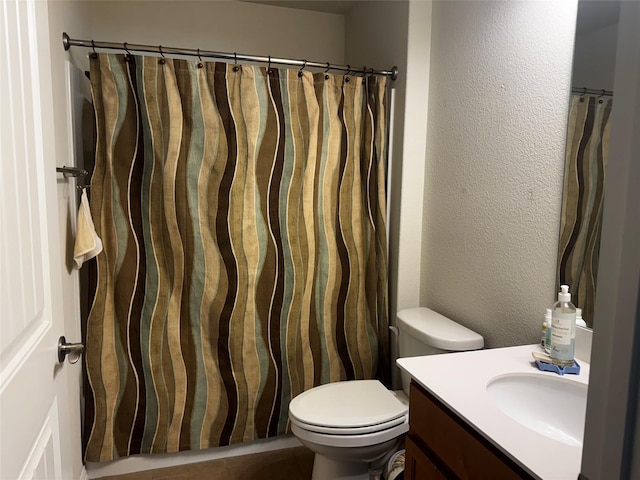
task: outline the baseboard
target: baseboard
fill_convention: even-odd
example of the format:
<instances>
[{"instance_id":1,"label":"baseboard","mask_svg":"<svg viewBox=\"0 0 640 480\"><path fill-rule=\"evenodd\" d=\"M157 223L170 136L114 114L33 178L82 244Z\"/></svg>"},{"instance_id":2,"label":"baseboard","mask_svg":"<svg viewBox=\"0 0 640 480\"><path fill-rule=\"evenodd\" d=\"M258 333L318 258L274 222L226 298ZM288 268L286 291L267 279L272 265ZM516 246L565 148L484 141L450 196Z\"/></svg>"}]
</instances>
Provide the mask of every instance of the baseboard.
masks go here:
<instances>
[{"instance_id":1,"label":"baseboard","mask_svg":"<svg viewBox=\"0 0 640 480\"><path fill-rule=\"evenodd\" d=\"M302 445L297 438L291 435L287 435L269 439L263 439L230 446L194 451L188 451L169 454L137 455L123 458L108 462L88 462L84 471L88 476L82 477L81 480L98 478L115 475L121 475L156 469L171 467L220 459L297 447Z\"/></svg>"}]
</instances>

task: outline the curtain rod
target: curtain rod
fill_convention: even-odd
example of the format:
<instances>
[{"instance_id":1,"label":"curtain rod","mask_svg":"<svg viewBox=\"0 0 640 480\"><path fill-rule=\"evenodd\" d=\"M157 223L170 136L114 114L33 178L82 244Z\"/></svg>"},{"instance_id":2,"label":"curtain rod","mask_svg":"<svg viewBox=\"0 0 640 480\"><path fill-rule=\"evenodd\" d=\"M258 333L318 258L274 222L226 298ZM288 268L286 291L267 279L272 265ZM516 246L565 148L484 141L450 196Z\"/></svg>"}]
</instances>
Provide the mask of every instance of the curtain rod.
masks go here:
<instances>
[{"instance_id":1,"label":"curtain rod","mask_svg":"<svg viewBox=\"0 0 640 480\"><path fill-rule=\"evenodd\" d=\"M268 56L261 56L194 49L179 48L125 43L101 42L90 40L71 39L67 33L63 32L62 38L64 49L68 50L73 46L96 49L97 48L115 50L157 53L164 56L164 54L217 58L238 61L244 61L295 66L318 68L328 70L341 71L353 74L388 76L395 81L399 72L398 67L394 66L389 70L377 70L365 67L359 68L353 68L349 65L340 65L318 62L280 58Z\"/></svg>"},{"instance_id":2,"label":"curtain rod","mask_svg":"<svg viewBox=\"0 0 640 480\"><path fill-rule=\"evenodd\" d=\"M590 95L609 96L613 96L614 91L609 91L602 89L594 89L583 87L572 87L572 93L586 95L586 94Z\"/></svg>"}]
</instances>

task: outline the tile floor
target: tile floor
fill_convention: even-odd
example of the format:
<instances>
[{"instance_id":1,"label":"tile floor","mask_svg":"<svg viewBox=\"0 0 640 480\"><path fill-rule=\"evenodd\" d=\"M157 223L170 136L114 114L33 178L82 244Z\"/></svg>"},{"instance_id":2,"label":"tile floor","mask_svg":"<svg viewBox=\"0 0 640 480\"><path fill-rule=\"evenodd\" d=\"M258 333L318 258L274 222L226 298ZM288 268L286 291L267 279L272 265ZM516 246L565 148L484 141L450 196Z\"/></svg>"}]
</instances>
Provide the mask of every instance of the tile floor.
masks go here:
<instances>
[{"instance_id":1,"label":"tile floor","mask_svg":"<svg viewBox=\"0 0 640 480\"><path fill-rule=\"evenodd\" d=\"M297 447L288 449L229 458L160 469L116 476L102 477L102 480L242 480L310 480L313 463L313 453L305 447Z\"/></svg>"}]
</instances>

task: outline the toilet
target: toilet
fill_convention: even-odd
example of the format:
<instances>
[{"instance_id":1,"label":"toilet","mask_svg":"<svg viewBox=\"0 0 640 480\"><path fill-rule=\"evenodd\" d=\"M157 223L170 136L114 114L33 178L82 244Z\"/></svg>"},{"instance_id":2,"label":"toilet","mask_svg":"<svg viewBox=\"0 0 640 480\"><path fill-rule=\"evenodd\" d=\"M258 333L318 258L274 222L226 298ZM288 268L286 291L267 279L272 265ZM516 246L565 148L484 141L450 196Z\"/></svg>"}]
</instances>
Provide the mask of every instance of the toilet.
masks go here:
<instances>
[{"instance_id":1,"label":"toilet","mask_svg":"<svg viewBox=\"0 0 640 480\"><path fill-rule=\"evenodd\" d=\"M408 396L410 376L403 374L403 391L390 391L378 380L357 380L337 382L318 386L299 394L290 402L289 411L292 433L305 445L315 453L312 480L370 480L369 472L382 466L386 458L395 451L409 428L408 417ZM481 349L484 345L483 337L467 328L430 309L421 307L401 311L397 315L399 357L409 357Z\"/></svg>"}]
</instances>

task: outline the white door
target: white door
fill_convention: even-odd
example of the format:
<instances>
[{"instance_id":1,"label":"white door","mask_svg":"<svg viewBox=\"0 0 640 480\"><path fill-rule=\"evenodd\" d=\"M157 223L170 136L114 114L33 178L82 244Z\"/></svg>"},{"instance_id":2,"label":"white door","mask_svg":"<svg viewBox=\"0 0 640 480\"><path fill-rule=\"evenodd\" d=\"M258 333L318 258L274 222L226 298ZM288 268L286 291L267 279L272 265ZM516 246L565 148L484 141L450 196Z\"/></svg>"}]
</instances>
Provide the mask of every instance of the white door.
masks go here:
<instances>
[{"instance_id":1,"label":"white door","mask_svg":"<svg viewBox=\"0 0 640 480\"><path fill-rule=\"evenodd\" d=\"M40 0L1 0L0 19L0 344L0 479L72 479L80 457L78 449L80 432L72 431L70 417L80 417L78 398L69 398L70 384L77 375L69 375L70 369L79 367L57 363L57 340L63 333L61 277L62 271L58 225L54 137L50 50L47 3Z\"/></svg>"}]
</instances>

